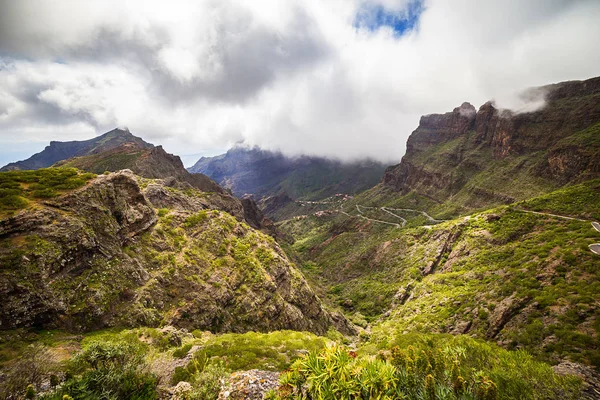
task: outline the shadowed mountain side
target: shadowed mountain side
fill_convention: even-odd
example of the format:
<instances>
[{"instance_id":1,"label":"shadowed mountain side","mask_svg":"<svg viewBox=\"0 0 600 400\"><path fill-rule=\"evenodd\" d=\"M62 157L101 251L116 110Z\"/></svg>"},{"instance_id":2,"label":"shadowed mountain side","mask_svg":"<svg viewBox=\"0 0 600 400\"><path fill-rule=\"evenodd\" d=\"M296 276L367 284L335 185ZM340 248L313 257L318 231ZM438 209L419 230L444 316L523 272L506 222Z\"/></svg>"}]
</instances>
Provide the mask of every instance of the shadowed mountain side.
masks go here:
<instances>
[{"instance_id":1,"label":"shadowed mountain side","mask_svg":"<svg viewBox=\"0 0 600 400\"><path fill-rule=\"evenodd\" d=\"M235 195L240 196L250 194L260 198L285 193L292 198L309 200L326 198L337 193L355 194L374 186L379 180L385 169L384 164L375 161L365 160L349 163L344 163L324 158L303 156L299 157L288 157L280 153L253 148L236 147L222 155L214 157L204 157L188 170L205 174L223 186L232 190Z\"/></svg>"}]
</instances>

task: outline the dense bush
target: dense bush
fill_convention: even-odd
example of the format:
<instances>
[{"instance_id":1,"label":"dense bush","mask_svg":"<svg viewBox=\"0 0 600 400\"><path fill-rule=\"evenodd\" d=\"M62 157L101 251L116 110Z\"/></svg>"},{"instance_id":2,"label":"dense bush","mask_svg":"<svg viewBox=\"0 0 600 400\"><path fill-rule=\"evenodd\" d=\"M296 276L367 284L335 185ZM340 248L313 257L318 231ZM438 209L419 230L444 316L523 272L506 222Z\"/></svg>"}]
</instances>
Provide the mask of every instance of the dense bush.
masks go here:
<instances>
[{"instance_id":1,"label":"dense bush","mask_svg":"<svg viewBox=\"0 0 600 400\"><path fill-rule=\"evenodd\" d=\"M145 347L138 343L123 341L116 342L108 341L97 341L89 344L70 361L68 371L69 378L60 388L43 399L61 400L66 394L74 399L98 400L103 399L153 399L157 398L156 389L158 382L157 377L147 372L145 361Z\"/></svg>"},{"instance_id":2,"label":"dense bush","mask_svg":"<svg viewBox=\"0 0 600 400\"><path fill-rule=\"evenodd\" d=\"M396 346L377 355L359 354L338 346L329 347L320 352L313 352L295 362L281 377L279 390L270 394L270 399L333 399L337 398L354 399L474 399L485 400L508 399L536 399L577 398L580 384L576 378L560 377L554 374L548 365L536 362L524 352L509 352L496 347L495 354L488 353L492 346L483 343L481 349L476 341L468 339L463 344L470 346L450 345L441 346L430 341L428 346L421 342L406 346Z\"/></svg>"}]
</instances>

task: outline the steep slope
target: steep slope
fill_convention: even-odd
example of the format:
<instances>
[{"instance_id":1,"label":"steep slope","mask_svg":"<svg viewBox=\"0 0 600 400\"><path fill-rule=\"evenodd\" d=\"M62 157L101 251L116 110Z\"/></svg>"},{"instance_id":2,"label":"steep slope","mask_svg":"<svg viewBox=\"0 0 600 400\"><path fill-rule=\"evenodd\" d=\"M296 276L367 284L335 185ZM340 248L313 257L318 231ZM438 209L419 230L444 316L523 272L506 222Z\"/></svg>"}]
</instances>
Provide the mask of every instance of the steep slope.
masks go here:
<instances>
[{"instance_id":1,"label":"steep slope","mask_svg":"<svg viewBox=\"0 0 600 400\"><path fill-rule=\"evenodd\" d=\"M237 217L241 215L252 227L266 231L273 235L277 235L270 221L265 217L252 200L241 202L205 175L194 173L189 173L184 167L179 157L168 153L160 146L154 146L133 135L127 130L116 129L97 138L83 142L52 142L46 151L33 156L30 160L41 157L45 160L57 159L52 165L59 167L70 167L96 174L118 171L124 169L130 169L137 175L147 178L169 179L187 183L201 191L219 193L221 201L221 209ZM34 165L27 160L18 166L6 166L7 170L23 169ZM58 151L61 149L69 149L69 151Z\"/></svg>"},{"instance_id":2,"label":"steep slope","mask_svg":"<svg viewBox=\"0 0 600 400\"><path fill-rule=\"evenodd\" d=\"M184 167L179 157L168 153L160 145L142 149L132 146L128 143L99 153L75 157L57 162L54 166L71 167L94 173L100 174L106 171L113 172L124 169L130 169L136 174L148 178L166 178L171 177L181 181L187 182L200 190L221 193L226 193L226 191L209 178L201 174L190 174Z\"/></svg>"},{"instance_id":3,"label":"steep slope","mask_svg":"<svg viewBox=\"0 0 600 400\"><path fill-rule=\"evenodd\" d=\"M78 156L94 154L105 152L125 145L131 149L135 149L140 150L152 148L154 146L145 142L140 138L133 136L128 130L120 129L115 129L102 135L86 141L74 141L66 142L52 141L42 152L35 154L26 160L11 163L1 168L0 171L17 170L29 170L49 167L62 160Z\"/></svg>"},{"instance_id":4,"label":"steep slope","mask_svg":"<svg viewBox=\"0 0 600 400\"><path fill-rule=\"evenodd\" d=\"M600 280L598 257L588 250L588 245L600 241L600 236L589 223L600 218L600 179L571 186L546 195L431 226L398 228L362 218L335 213L327 217L310 217L288 221L280 226L298 239L293 247L304 261L304 270L310 282L321 282L321 290L352 315L353 322L364 325L371 320L371 341L385 343L387 338L407 332L438 332L470 335L495 341L507 348L525 348L542 358L555 362L566 358L600 367L600 310L598 303Z\"/></svg>"},{"instance_id":5,"label":"steep slope","mask_svg":"<svg viewBox=\"0 0 600 400\"><path fill-rule=\"evenodd\" d=\"M423 116L418 127L408 139L406 153L400 164L387 169L381 184L358 200L363 203L409 205L425 208L444 216L451 216L500 204L507 204L554 190L566 184L600 177L600 77L583 81L566 82L543 87L530 91L545 95L546 105L539 111L516 114L506 110L496 109L490 101L477 110L467 102L449 113Z\"/></svg>"},{"instance_id":6,"label":"steep slope","mask_svg":"<svg viewBox=\"0 0 600 400\"><path fill-rule=\"evenodd\" d=\"M217 157L204 157L188 170L205 174L223 186L232 190L235 195L240 196L251 194L259 198L285 193L292 198L310 200L326 198L337 193L355 194L372 187L378 182L385 169L383 164L369 160L347 163L322 158L305 156L293 158L279 153L253 148L236 147Z\"/></svg>"},{"instance_id":7,"label":"steep slope","mask_svg":"<svg viewBox=\"0 0 600 400\"><path fill-rule=\"evenodd\" d=\"M201 192L186 183L141 178L126 170L94 178L82 187L53 198L32 203L18 213L0 220L0 318L0 329L23 327L59 328L77 331L96 329L107 326L155 326L167 324L193 329L210 330L214 332L285 329L305 330L323 334L335 324L345 332L351 331L342 318L328 313L302 277L273 239L249 227L221 209L222 195L215 193ZM32 171L2 173L0 177L10 176L10 181L31 186L31 175L25 181L19 177ZM62 171L50 169L47 174Z\"/></svg>"}]
</instances>

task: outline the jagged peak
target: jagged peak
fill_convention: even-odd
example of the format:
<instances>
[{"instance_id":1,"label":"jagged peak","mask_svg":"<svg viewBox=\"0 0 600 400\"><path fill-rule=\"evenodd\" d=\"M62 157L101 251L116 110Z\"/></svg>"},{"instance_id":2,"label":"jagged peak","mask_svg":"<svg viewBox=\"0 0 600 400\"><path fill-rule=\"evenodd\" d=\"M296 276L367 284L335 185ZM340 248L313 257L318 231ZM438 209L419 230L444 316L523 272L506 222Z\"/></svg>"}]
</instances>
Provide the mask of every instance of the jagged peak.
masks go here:
<instances>
[{"instance_id":1,"label":"jagged peak","mask_svg":"<svg viewBox=\"0 0 600 400\"><path fill-rule=\"evenodd\" d=\"M476 109L473 105L468 102L463 102L460 106L455 108L453 111L455 113L459 113L461 116L470 117L474 116L476 113Z\"/></svg>"}]
</instances>

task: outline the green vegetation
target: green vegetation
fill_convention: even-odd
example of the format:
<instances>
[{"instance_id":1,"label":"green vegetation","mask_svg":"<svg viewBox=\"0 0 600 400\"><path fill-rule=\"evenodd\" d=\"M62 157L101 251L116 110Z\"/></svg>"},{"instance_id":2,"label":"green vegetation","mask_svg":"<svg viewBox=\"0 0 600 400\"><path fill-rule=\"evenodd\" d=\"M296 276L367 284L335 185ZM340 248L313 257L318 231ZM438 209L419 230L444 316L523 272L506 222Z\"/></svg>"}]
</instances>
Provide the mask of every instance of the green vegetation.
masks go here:
<instances>
[{"instance_id":1,"label":"green vegetation","mask_svg":"<svg viewBox=\"0 0 600 400\"><path fill-rule=\"evenodd\" d=\"M588 219L600 216L599 181L590 181L510 206L505 206L463 218L438 224L428 229L422 227L388 228L344 216L333 216L320 225L314 216L287 221L279 226L295 235L297 240L289 250L300 257L309 281L320 285L319 292L361 326L373 321L370 336L374 341L409 332L466 332L477 337L499 341L509 348L524 348L541 359L554 363L565 358L600 367L600 311L594 302L600 289L600 273L596 267L597 259L586 246L598 241L598 235L587 222L523 212L531 210ZM390 314L380 322L373 323L389 310Z\"/></svg>"},{"instance_id":2,"label":"green vegetation","mask_svg":"<svg viewBox=\"0 0 600 400\"><path fill-rule=\"evenodd\" d=\"M325 347L329 340L306 332L284 331L275 331L277 332L263 333L250 332L243 334L227 334L216 336L205 343L201 351L208 359L221 361L227 370L232 371L255 369L278 371L284 370L305 351L317 351Z\"/></svg>"},{"instance_id":3,"label":"green vegetation","mask_svg":"<svg viewBox=\"0 0 600 400\"><path fill-rule=\"evenodd\" d=\"M320 352L314 352L298 360L280 378L281 387L269 397L273 399L303 399L305 393L315 399L343 398L348 399L453 399L535 399L578 398L581 382L576 377L564 377L556 375L548 365L535 361L523 351L507 351L490 344L462 336L454 337L447 335L409 335L398 337L394 346L380 352L375 356L369 354L368 347L356 353L339 346L329 347Z\"/></svg>"},{"instance_id":4,"label":"green vegetation","mask_svg":"<svg viewBox=\"0 0 600 400\"><path fill-rule=\"evenodd\" d=\"M96 175L89 173L85 173L73 168L46 168L37 170L20 170L4 172L0 172L0 216L4 216L26 207L35 201L54 197L71 190L76 189L84 185Z\"/></svg>"},{"instance_id":5,"label":"green vegetation","mask_svg":"<svg viewBox=\"0 0 600 400\"><path fill-rule=\"evenodd\" d=\"M192 334L172 329L139 328L131 330L105 330L77 337L77 345L73 345L74 336L59 332L41 332L29 334L35 345L26 346L12 364L0 387L0 395L19 393L24 396L30 384L36 393L43 379L52 374L53 390L44 394L41 399L61 400L66 395L75 399L95 399L116 398L155 399L160 391L181 381L191 383L190 399L216 399L223 380L230 372L253 369L282 371L278 393L272 393L270 398L297 399L301 391L316 399L341 398L353 399L382 398L431 399L578 399L581 383L578 377L556 375L549 365L536 361L523 350L508 351L489 343L462 335L423 334L393 335L383 340L366 340L353 352L322 337L307 333L288 331L218 335L197 331ZM182 355L189 360L183 367L178 366Z\"/></svg>"},{"instance_id":6,"label":"green vegetation","mask_svg":"<svg viewBox=\"0 0 600 400\"><path fill-rule=\"evenodd\" d=\"M101 152L97 154L92 154L85 156L77 157L58 163L58 165L66 167L73 167L98 174L102 174L106 171L116 171L124 169L132 169L138 160L145 152L137 148L135 148L133 152L130 148L125 147L123 148L117 148L110 151Z\"/></svg>"},{"instance_id":7,"label":"green vegetation","mask_svg":"<svg viewBox=\"0 0 600 400\"><path fill-rule=\"evenodd\" d=\"M538 197L515 204L515 207L521 207L528 210L542 212L546 212L583 219L596 220L600 220L600 184L600 180L592 180L584 183L566 187L557 191Z\"/></svg>"},{"instance_id":8,"label":"green vegetation","mask_svg":"<svg viewBox=\"0 0 600 400\"><path fill-rule=\"evenodd\" d=\"M60 400L66 395L76 399L135 399L144 400L157 398L156 388L158 383L158 378L153 374L149 372L145 359L145 348L140 342L126 341L115 342L107 341L93 341L87 345L69 361L67 372L68 378L60 388L51 394L41 398L51 400Z\"/></svg>"},{"instance_id":9,"label":"green vegetation","mask_svg":"<svg viewBox=\"0 0 600 400\"><path fill-rule=\"evenodd\" d=\"M182 381L189 382L193 388L189 399L216 399L222 380L232 371L255 369L282 371L304 354L321 350L332 341L310 333L290 331L275 331L268 333L256 333L213 335L207 332L194 331L193 334L173 329L137 328L133 329L108 329L79 336L57 331L5 331L2 348L13 351L10 362L2 366L7 373L0 384L0 398L7 398L11 394L25 394L29 384L36 390L49 375L57 389L41 398L58 400L68 395L75 399L131 398L146 399L154 398L161 387L167 387ZM183 367L177 366L185 356L189 360Z\"/></svg>"}]
</instances>

